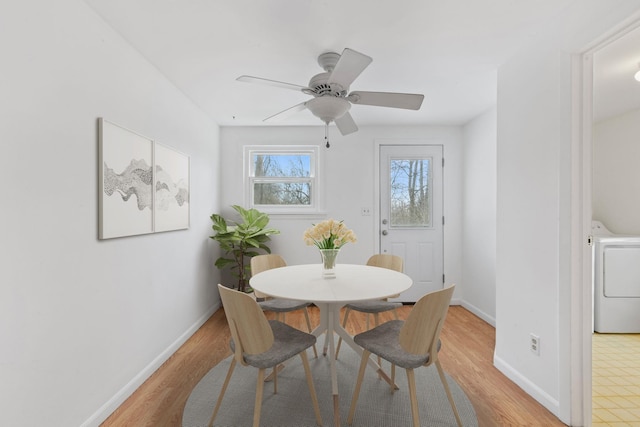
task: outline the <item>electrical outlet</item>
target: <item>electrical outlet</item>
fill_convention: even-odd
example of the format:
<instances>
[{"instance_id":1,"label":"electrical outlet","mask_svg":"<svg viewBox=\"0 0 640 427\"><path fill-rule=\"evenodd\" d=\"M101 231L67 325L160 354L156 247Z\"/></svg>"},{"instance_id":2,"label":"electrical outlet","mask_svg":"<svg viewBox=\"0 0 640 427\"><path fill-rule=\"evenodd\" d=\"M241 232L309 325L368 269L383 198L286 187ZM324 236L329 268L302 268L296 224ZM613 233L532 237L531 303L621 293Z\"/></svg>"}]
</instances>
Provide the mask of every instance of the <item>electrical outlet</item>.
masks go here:
<instances>
[{"instance_id":1,"label":"electrical outlet","mask_svg":"<svg viewBox=\"0 0 640 427\"><path fill-rule=\"evenodd\" d=\"M361 207L361 215L364 216L370 216L371 214L371 209L367 207L363 207L362 209Z\"/></svg>"},{"instance_id":2,"label":"electrical outlet","mask_svg":"<svg viewBox=\"0 0 640 427\"><path fill-rule=\"evenodd\" d=\"M530 335L530 348L531 352L539 356L540 354L540 337L532 333Z\"/></svg>"}]
</instances>

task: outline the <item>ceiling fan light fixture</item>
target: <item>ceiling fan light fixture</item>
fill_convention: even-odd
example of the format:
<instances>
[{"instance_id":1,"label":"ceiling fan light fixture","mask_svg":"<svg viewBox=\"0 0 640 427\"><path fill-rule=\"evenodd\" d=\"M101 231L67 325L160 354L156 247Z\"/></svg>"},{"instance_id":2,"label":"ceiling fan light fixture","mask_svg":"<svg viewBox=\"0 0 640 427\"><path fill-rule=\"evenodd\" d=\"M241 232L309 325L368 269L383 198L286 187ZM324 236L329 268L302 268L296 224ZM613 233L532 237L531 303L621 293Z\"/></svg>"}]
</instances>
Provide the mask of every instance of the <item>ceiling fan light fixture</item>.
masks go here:
<instances>
[{"instance_id":1,"label":"ceiling fan light fixture","mask_svg":"<svg viewBox=\"0 0 640 427\"><path fill-rule=\"evenodd\" d=\"M244 75L239 77L238 81L259 83L299 91L314 98L296 105L264 119L264 121L274 121L296 112L308 109L325 123L325 138L328 144L328 125L333 121L342 135L347 135L357 131L358 127L349 112L351 105L355 104L413 110L419 110L425 95L404 93L360 91L349 93L350 87L354 80L372 63L372 58L349 48L345 48L341 54L333 52L325 52L318 57L318 64L323 68L325 72L314 75L309 82L309 86L304 86L251 76Z\"/></svg>"},{"instance_id":2,"label":"ceiling fan light fixture","mask_svg":"<svg viewBox=\"0 0 640 427\"><path fill-rule=\"evenodd\" d=\"M324 96L320 97L314 98L305 103L306 107L317 117L318 117L326 123L330 123L336 119L342 117L350 108L351 104L346 99L332 96Z\"/></svg>"}]
</instances>

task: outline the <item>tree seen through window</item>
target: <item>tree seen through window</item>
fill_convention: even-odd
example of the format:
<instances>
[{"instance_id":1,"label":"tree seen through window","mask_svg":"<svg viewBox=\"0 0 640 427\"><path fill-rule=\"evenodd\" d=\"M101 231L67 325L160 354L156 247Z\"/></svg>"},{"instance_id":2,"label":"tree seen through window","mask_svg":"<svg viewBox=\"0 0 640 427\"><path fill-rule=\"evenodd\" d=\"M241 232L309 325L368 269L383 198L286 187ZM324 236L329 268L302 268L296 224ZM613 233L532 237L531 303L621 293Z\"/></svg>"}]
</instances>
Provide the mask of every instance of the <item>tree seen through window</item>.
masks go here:
<instances>
[{"instance_id":1,"label":"tree seen through window","mask_svg":"<svg viewBox=\"0 0 640 427\"><path fill-rule=\"evenodd\" d=\"M390 165L390 182L391 190L390 217L392 226L431 226L430 185L430 159L392 159Z\"/></svg>"},{"instance_id":2,"label":"tree seen through window","mask_svg":"<svg viewBox=\"0 0 640 427\"><path fill-rule=\"evenodd\" d=\"M253 188L254 204L259 205L297 205L308 206L311 202L311 156L307 154L257 154L253 156L254 176Z\"/></svg>"}]
</instances>

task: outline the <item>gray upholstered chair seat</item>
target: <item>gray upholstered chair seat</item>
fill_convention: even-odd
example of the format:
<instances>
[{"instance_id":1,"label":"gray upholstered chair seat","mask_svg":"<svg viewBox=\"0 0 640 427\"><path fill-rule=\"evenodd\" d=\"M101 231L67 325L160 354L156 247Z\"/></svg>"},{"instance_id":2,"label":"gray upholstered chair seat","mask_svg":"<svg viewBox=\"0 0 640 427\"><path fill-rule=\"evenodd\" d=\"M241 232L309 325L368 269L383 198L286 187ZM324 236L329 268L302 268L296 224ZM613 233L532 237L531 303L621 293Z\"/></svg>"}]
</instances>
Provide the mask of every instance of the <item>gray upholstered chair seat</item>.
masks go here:
<instances>
[{"instance_id":1,"label":"gray upholstered chair seat","mask_svg":"<svg viewBox=\"0 0 640 427\"><path fill-rule=\"evenodd\" d=\"M428 363L430 358L429 354L425 355L417 355L406 352L401 346L399 341L400 331L405 322L400 320L394 320L382 324L372 329L354 336L354 341L363 348L371 352L396 365L406 369L414 369ZM438 344L438 351L440 350L441 344L439 339Z\"/></svg>"},{"instance_id":2,"label":"gray upholstered chair seat","mask_svg":"<svg viewBox=\"0 0 640 427\"><path fill-rule=\"evenodd\" d=\"M382 312L389 311L402 306L402 303L398 302L392 302L384 300L373 300L371 301L362 301L360 302L347 304L346 307L360 312L367 313L378 313Z\"/></svg>"},{"instance_id":3,"label":"gray upholstered chair seat","mask_svg":"<svg viewBox=\"0 0 640 427\"><path fill-rule=\"evenodd\" d=\"M246 363L257 368L271 368L297 355L315 344L316 337L276 320L269 320L269 324L272 329L274 337L274 342L270 349L262 353L254 355L243 353L243 357ZM235 343L231 338L230 345L232 352L235 352Z\"/></svg>"},{"instance_id":4,"label":"gray upholstered chair seat","mask_svg":"<svg viewBox=\"0 0 640 427\"><path fill-rule=\"evenodd\" d=\"M275 298L273 299L267 299L263 301L258 301L258 303L263 310L267 311L278 312L283 313L305 308L311 304L308 302L291 300L287 299L279 298Z\"/></svg>"}]
</instances>

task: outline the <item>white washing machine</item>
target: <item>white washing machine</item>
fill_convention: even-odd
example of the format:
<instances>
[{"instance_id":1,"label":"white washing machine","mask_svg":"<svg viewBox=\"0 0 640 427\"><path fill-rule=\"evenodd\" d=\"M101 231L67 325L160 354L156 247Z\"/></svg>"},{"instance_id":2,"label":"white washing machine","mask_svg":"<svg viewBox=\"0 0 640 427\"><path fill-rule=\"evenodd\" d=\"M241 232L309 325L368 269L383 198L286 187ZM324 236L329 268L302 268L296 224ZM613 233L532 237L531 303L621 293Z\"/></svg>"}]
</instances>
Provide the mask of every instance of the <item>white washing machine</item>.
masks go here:
<instances>
[{"instance_id":1,"label":"white washing machine","mask_svg":"<svg viewBox=\"0 0 640 427\"><path fill-rule=\"evenodd\" d=\"M604 333L640 333L640 236L632 236L616 235L612 233L599 221L592 221L592 230L594 241L593 264L594 278L594 331Z\"/></svg>"}]
</instances>

